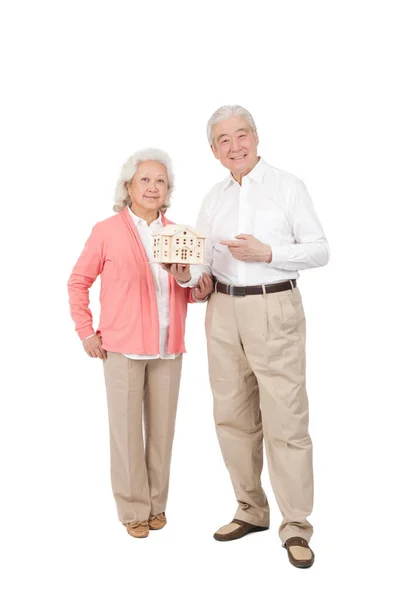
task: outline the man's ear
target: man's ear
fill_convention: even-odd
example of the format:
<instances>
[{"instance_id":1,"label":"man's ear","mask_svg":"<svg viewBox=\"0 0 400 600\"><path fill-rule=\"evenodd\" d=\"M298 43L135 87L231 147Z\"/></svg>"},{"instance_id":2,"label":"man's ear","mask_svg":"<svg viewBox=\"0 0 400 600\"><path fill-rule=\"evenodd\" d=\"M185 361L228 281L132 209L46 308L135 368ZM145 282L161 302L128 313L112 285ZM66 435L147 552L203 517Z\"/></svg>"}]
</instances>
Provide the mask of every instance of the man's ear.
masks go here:
<instances>
[{"instance_id":1,"label":"man's ear","mask_svg":"<svg viewBox=\"0 0 400 600\"><path fill-rule=\"evenodd\" d=\"M211 144L210 147L213 153L215 158L218 159L219 159L218 152L216 148L215 148L213 144Z\"/></svg>"}]
</instances>

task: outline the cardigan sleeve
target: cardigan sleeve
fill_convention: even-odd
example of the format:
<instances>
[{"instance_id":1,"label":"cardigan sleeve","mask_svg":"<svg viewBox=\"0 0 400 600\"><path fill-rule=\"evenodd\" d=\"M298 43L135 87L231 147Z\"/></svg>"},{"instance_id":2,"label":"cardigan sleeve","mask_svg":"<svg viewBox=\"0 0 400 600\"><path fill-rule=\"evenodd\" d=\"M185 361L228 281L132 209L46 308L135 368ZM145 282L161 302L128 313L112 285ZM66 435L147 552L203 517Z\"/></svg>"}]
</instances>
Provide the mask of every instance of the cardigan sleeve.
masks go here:
<instances>
[{"instance_id":1,"label":"cardigan sleeve","mask_svg":"<svg viewBox=\"0 0 400 600\"><path fill-rule=\"evenodd\" d=\"M194 288L188 287L187 289L186 287L187 295L187 302L190 303L195 303L196 301L193 297L193 296L192 292Z\"/></svg>"},{"instance_id":2,"label":"cardigan sleeve","mask_svg":"<svg viewBox=\"0 0 400 600\"><path fill-rule=\"evenodd\" d=\"M98 224L93 229L84 247L83 251L73 269L70 277L68 281L68 289L70 310L71 316L75 324L75 328L81 340L85 339L95 333L93 327L93 319L91 311L89 308L89 289L103 269L104 263L104 237Z\"/></svg>"}]
</instances>

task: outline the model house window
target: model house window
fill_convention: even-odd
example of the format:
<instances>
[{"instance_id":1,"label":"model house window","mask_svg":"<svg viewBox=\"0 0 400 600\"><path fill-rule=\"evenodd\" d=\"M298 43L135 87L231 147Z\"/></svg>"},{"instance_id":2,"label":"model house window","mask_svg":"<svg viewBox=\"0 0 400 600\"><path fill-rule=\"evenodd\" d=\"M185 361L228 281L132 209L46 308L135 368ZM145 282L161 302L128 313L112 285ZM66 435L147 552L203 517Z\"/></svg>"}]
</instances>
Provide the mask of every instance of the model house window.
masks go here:
<instances>
[{"instance_id":1,"label":"model house window","mask_svg":"<svg viewBox=\"0 0 400 600\"><path fill-rule=\"evenodd\" d=\"M164 244L167 245L168 245L168 239L165 239L165 240Z\"/></svg>"},{"instance_id":2,"label":"model house window","mask_svg":"<svg viewBox=\"0 0 400 600\"><path fill-rule=\"evenodd\" d=\"M182 259L186 260L187 258L187 249L182 249L181 254Z\"/></svg>"},{"instance_id":3,"label":"model house window","mask_svg":"<svg viewBox=\"0 0 400 600\"><path fill-rule=\"evenodd\" d=\"M201 247L201 242L200 239L197 243L197 247Z\"/></svg>"},{"instance_id":4,"label":"model house window","mask_svg":"<svg viewBox=\"0 0 400 600\"><path fill-rule=\"evenodd\" d=\"M200 258L200 252L197 252L196 256L199 260Z\"/></svg>"}]
</instances>

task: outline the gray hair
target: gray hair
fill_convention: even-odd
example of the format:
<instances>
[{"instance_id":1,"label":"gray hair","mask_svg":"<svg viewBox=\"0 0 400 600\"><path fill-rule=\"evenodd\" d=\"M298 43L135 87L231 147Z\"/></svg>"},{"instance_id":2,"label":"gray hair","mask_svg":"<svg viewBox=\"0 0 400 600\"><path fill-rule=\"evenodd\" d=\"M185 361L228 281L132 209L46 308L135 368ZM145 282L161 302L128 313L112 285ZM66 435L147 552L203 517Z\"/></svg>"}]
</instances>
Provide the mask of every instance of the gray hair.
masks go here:
<instances>
[{"instance_id":1,"label":"gray hair","mask_svg":"<svg viewBox=\"0 0 400 600\"><path fill-rule=\"evenodd\" d=\"M162 150L154 148L146 148L139 151L129 157L123 166L115 190L113 210L120 213L126 206L131 206L131 201L127 189L127 184L131 182L140 164L146 161L153 161L161 163L167 169L168 181L168 190L165 203L161 206L160 211L164 214L170 205L170 199L174 186L174 177L172 169L172 162L168 154Z\"/></svg>"},{"instance_id":2,"label":"gray hair","mask_svg":"<svg viewBox=\"0 0 400 600\"><path fill-rule=\"evenodd\" d=\"M239 105L224 105L215 111L209 120L207 124L207 134L208 140L210 145L213 145L213 136L212 134L214 126L221 121L229 118L233 116L243 116L247 121L252 129L256 132L257 130L255 122L251 114L248 110L243 107Z\"/></svg>"}]
</instances>

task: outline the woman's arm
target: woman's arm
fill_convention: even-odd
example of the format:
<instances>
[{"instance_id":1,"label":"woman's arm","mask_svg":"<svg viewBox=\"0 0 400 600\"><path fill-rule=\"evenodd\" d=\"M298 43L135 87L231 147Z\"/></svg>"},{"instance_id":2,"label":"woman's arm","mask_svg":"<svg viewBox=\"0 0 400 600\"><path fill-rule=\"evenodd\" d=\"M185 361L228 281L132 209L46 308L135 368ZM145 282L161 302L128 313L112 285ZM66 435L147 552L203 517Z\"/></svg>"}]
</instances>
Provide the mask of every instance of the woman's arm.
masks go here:
<instances>
[{"instance_id":1,"label":"woman's arm","mask_svg":"<svg viewBox=\"0 0 400 600\"><path fill-rule=\"evenodd\" d=\"M70 309L72 318L75 323L75 328L81 340L90 337L94 332L92 323L93 321L92 313L89 308L89 290L92 285L102 270L104 265L104 239L99 225L96 225L86 243L82 253L74 267L68 282L68 289Z\"/></svg>"}]
</instances>

